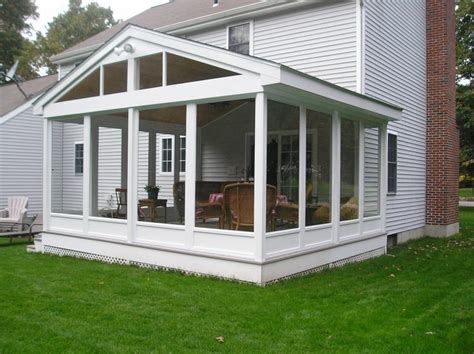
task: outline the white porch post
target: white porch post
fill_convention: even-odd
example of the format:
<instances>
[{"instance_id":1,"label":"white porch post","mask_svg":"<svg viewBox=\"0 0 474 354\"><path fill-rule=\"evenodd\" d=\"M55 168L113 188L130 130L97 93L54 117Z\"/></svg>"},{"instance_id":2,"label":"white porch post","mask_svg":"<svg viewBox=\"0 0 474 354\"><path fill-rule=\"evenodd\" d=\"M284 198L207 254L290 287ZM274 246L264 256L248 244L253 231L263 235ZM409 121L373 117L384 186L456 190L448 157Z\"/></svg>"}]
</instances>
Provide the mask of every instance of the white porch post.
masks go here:
<instances>
[{"instance_id":1,"label":"white porch post","mask_svg":"<svg viewBox=\"0 0 474 354\"><path fill-rule=\"evenodd\" d=\"M131 107L128 111L128 165L127 202L127 241L130 243L134 241L136 231L138 198L137 194L138 190L137 186L138 184L138 151L139 111Z\"/></svg>"},{"instance_id":2,"label":"white porch post","mask_svg":"<svg viewBox=\"0 0 474 354\"><path fill-rule=\"evenodd\" d=\"M380 213L382 224L382 232L386 233L386 217L387 181L387 165L388 145L387 141L388 139L387 124L383 124L380 129L380 137L379 166L380 171L379 176L380 180L379 184L380 188L379 187L380 194L379 198L380 206Z\"/></svg>"},{"instance_id":3,"label":"white porch post","mask_svg":"<svg viewBox=\"0 0 474 354\"><path fill-rule=\"evenodd\" d=\"M265 259L266 212L266 182L267 138L267 98L264 92L256 93L255 104L255 141L254 186L254 228L255 250L255 259L260 262Z\"/></svg>"},{"instance_id":4,"label":"white porch post","mask_svg":"<svg viewBox=\"0 0 474 354\"><path fill-rule=\"evenodd\" d=\"M51 186L52 178L51 180L52 168L52 121L49 119L44 119L43 128L43 132L44 136L43 141L43 230L48 231L50 226L51 204L51 192L52 188Z\"/></svg>"},{"instance_id":5,"label":"white porch post","mask_svg":"<svg viewBox=\"0 0 474 354\"><path fill-rule=\"evenodd\" d=\"M300 105L299 120L299 227L300 231L299 236L299 247L302 248L303 246L302 241L305 230L306 222L306 157L307 123L307 114L306 107Z\"/></svg>"},{"instance_id":6,"label":"white porch post","mask_svg":"<svg viewBox=\"0 0 474 354\"><path fill-rule=\"evenodd\" d=\"M127 188L128 182L128 176L127 172L128 170L129 142L128 140L129 138L130 129L127 127L125 127L121 129L121 184L120 188ZM130 120L130 115L129 118Z\"/></svg>"},{"instance_id":7,"label":"white porch post","mask_svg":"<svg viewBox=\"0 0 474 354\"><path fill-rule=\"evenodd\" d=\"M156 147L156 132L152 130L149 132L148 147L148 184L151 185L155 185L156 183L156 152L157 154Z\"/></svg>"},{"instance_id":8,"label":"white porch post","mask_svg":"<svg viewBox=\"0 0 474 354\"><path fill-rule=\"evenodd\" d=\"M186 233L185 248L191 248L193 244L193 236L195 224L195 196L196 174L196 141L197 119L197 104L187 104L186 109L186 168L185 191L185 229Z\"/></svg>"},{"instance_id":9,"label":"white porch post","mask_svg":"<svg viewBox=\"0 0 474 354\"><path fill-rule=\"evenodd\" d=\"M163 51L162 58L162 86L167 86L167 52Z\"/></svg>"},{"instance_id":10,"label":"white porch post","mask_svg":"<svg viewBox=\"0 0 474 354\"><path fill-rule=\"evenodd\" d=\"M98 145L99 141L99 127L95 120L91 118L90 129L90 161L88 165L84 165L89 167L90 171L90 211L89 215L98 216L98 191L99 153Z\"/></svg>"},{"instance_id":11,"label":"white porch post","mask_svg":"<svg viewBox=\"0 0 474 354\"><path fill-rule=\"evenodd\" d=\"M173 169L174 179L174 183L179 182L180 174L180 134L174 134L174 148L173 152L174 152L173 162L174 164Z\"/></svg>"},{"instance_id":12,"label":"white porch post","mask_svg":"<svg viewBox=\"0 0 474 354\"><path fill-rule=\"evenodd\" d=\"M84 233L88 234L89 230L89 219L91 203L91 166L92 168L91 159L91 117L87 114L83 119L83 225Z\"/></svg>"},{"instance_id":13,"label":"white porch post","mask_svg":"<svg viewBox=\"0 0 474 354\"><path fill-rule=\"evenodd\" d=\"M358 182L358 197L359 203L358 207L359 225L359 235L362 235L363 231L364 206L365 202L365 126L363 122L359 122L359 167L358 171L359 177Z\"/></svg>"},{"instance_id":14,"label":"white porch post","mask_svg":"<svg viewBox=\"0 0 474 354\"><path fill-rule=\"evenodd\" d=\"M340 176L341 168L341 120L338 111L334 111L332 117L332 163L331 174L332 178L331 191L332 200L331 205L332 227L332 238L334 243L339 243L339 238L338 234L340 219L340 186L341 180Z\"/></svg>"}]
</instances>

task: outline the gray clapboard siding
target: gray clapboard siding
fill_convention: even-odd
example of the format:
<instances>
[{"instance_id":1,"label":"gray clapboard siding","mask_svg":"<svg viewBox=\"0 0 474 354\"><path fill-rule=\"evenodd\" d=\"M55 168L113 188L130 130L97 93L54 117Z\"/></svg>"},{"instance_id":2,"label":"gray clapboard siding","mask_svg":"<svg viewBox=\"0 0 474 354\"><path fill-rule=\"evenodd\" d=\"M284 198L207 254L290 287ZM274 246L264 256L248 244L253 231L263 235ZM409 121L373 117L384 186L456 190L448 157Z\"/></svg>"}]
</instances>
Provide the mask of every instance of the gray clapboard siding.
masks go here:
<instances>
[{"instance_id":1,"label":"gray clapboard siding","mask_svg":"<svg viewBox=\"0 0 474 354\"><path fill-rule=\"evenodd\" d=\"M404 108L403 119L399 122L389 124L389 129L398 133L398 172L397 195L387 197L387 233L397 233L421 227L425 225L425 145L426 113L425 104L426 100L425 77L425 0L410 0L383 2L375 0L364 0L365 54L364 87L365 94L399 105Z\"/></svg>"},{"instance_id":2,"label":"gray clapboard siding","mask_svg":"<svg viewBox=\"0 0 474 354\"><path fill-rule=\"evenodd\" d=\"M349 89L356 90L356 1L335 1L331 3L316 4L312 7L261 18L248 18L253 21L254 31L254 55L263 58L277 62ZM187 38L221 47L226 47L227 26L187 35Z\"/></svg>"},{"instance_id":3,"label":"gray clapboard siding","mask_svg":"<svg viewBox=\"0 0 474 354\"><path fill-rule=\"evenodd\" d=\"M42 212L42 169L43 163L42 159L43 153L43 118L32 114L32 108L29 108L16 116L0 125L0 209L6 208L8 197L17 196L25 196L29 197L28 210L29 215Z\"/></svg>"}]
</instances>

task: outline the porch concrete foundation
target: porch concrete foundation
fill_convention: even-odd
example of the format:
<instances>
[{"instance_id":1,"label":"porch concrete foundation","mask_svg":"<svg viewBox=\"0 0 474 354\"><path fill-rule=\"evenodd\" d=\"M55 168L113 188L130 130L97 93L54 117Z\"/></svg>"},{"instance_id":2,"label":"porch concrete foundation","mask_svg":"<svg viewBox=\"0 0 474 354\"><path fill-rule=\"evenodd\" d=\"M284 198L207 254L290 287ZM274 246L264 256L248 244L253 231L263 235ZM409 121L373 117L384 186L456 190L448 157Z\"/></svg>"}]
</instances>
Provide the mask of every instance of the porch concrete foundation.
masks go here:
<instances>
[{"instance_id":1,"label":"porch concrete foundation","mask_svg":"<svg viewBox=\"0 0 474 354\"><path fill-rule=\"evenodd\" d=\"M459 222L448 225L426 225L425 228L425 234L428 236L441 238L442 237L447 237L455 234L459 232Z\"/></svg>"},{"instance_id":2,"label":"porch concrete foundation","mask_svg":"<svg viewBox=\"0 0 474 354\"><path fill-rule=\"evenodd\" d=\"M403 232L397 234L397 244L400 244L408 242L408 241L421 238L425 236L425 227L421 227L416 229L410 230Z\"/></svg>"}]
</instances>

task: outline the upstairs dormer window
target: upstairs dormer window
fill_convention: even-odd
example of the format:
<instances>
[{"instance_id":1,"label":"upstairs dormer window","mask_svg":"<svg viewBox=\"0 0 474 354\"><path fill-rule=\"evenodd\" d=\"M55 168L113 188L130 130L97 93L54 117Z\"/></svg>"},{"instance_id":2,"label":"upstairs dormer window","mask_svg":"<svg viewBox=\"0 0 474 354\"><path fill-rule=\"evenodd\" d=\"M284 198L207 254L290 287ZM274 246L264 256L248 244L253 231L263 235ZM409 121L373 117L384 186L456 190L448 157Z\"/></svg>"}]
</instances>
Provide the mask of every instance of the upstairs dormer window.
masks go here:
<instances>
[{"instance_id":1,"label":"upstairs dormer window","mask_svg":"<svg viewBox=\"0 0 474 354\"><path fill-rule=\"evenodd\" d=\"M252 31L251 24L251 22L244 23L231 26L228 27L228 49L235 52L242 54L251 55L252 53L251 33Z\"/></svg>"}]
</instances>

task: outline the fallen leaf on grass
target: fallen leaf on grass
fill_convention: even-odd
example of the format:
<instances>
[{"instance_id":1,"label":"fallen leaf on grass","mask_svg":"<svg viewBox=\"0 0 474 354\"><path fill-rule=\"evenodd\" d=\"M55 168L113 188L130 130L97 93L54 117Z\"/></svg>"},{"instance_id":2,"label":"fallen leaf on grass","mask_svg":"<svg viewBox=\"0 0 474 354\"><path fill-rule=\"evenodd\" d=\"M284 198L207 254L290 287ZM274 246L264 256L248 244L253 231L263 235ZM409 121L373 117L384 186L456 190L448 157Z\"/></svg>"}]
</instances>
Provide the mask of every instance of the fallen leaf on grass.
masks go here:
<instances>
[{"instance_id":1,"label":"fallen leaf on grass","mask_svg":"<svg viewBox=\"0 0 474 354\"><path fill-rule=\"evenodd\" d=\"M220 336L216 337L217 342L222 343L224 343L224 336Z\"/></svg>"},{"instance_id":2,"label":"fallen leaf on grass","mask_svg":"<svg viewBox=\"0 0 474 354\"><path fill-rule=\"evenodd\" d=\"M428 335L431 335L436 334L434 332L430 331L429 331L424 334Z\"/></svg>"}]
</instances>

